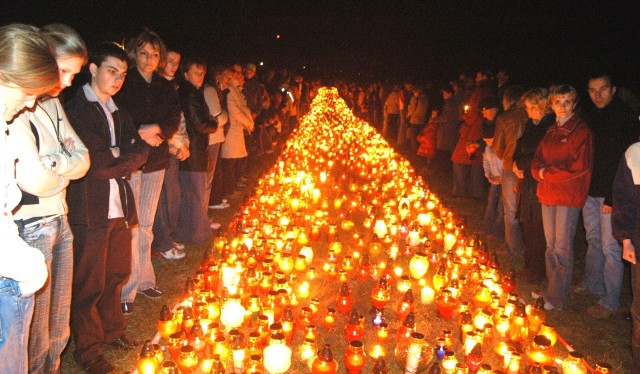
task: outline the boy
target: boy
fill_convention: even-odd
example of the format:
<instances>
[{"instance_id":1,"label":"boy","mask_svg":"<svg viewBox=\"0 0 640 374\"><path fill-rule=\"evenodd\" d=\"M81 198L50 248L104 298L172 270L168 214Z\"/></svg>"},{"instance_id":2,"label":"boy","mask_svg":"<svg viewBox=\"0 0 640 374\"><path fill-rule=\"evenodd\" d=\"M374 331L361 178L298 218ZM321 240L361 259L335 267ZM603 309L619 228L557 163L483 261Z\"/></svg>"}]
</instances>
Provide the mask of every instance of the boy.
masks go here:
<instances>
[{"instance_id":1,"label":"boy","mask_svg":"<svg viewBox=\"0 0 640 374\"><path fill-rule=\"evenodd\" d=\"M130 341L123 335L125 320L120 304L121 289L131 271L131 226L137 224L137 216L131 188L127 180L131 174L147 161L148 149L134 128L132 120L128 113L118 109L112 98L122 87L128 68L126 52L113 42L99 45L91 54L89 68L92 80L83 86L65 108L71 123L75 124L78 135L90 151L91 168L85 178L70 184L68 196L69 218L74 236L74 268L71 324L76 340L75 359L89 373L110 373L116 369L103 357L102 344L106 343L124 349L134 348L136 344Z\"/></svg>"}]
</instances>

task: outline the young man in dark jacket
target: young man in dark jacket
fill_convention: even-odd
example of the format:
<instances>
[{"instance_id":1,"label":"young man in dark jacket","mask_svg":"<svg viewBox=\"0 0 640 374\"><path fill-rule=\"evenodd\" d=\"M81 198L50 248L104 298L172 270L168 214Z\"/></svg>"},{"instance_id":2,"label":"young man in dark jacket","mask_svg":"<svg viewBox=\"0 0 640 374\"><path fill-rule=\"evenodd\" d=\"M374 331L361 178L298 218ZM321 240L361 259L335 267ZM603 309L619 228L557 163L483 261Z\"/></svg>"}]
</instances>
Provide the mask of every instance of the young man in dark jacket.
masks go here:
<instances>
[{"instance_id":1,"label":"young man in dark jacket","mask_svg":"<svg viewBox=\"0 0 640 374\"><path fill-rule=\"evenodd\" d=\"M612 188L617 162L629 145L637 141L640 134L640 126L631 111L615 97L616 87L608 75L596 74L589 79L588 90L593 106L585 116L590 129L594 135L594 152L593 173L595 177L591 179L588 198L582 210L583 218L588 246L585 262L585 272L584 287L587 291L599 296L599 302L588 308L587 312L592 318L603 319L610 317L618 308L624 270L621 256L622 250L620 245L613 236L611 226L612 200ZM584 288L579 285L578 290Z\"/></svg>"},{"instance_id":2,"label":"young man in dark jacket","mask_svg":"<svg viewBox=\"0 0 640 374\"><path fill-rule=\"evenodd\" d=\"M208 191L207 186L208 176L207 172L211 169L208 152L209 134L215 132L219 126L215 117L211 115L203 94L203 85L206 72L206 63L198 58L188 58L183 61L182 68L184 79L178 90L179 97L186 122L186 128L190 141L189 145L190 157L180 162L179 178L181 193L181 205L178 223L177 240L201 244L212 238L212 232L208 218Z\"/></svg>"},{"instance_id":3,"label":"young man in dark jacket","mask_svg":"<svg viewBox=\"0 0 640 374\"><path fill-rule=\"evenodd\" d=\"M126 324L120 304L121 289L131 271L131 226L137 225L137 214L132 191L127 179L147 161L148 148L135 130L130 115L117 107L112 97L121 87L127 72L127 55L117 44L107 43L97 47L91 54L89 69L91 74L91 82L82 87L65 108L66 112L78 135L90 152L91 166L87 176L70 184L68 191L69 219L74 236L74 268L71 319L72 329L76 339L74 358L89 373L109 373L116 369L104 358L102 345L106 343L120 348L131 349L136 345L123 334Z\"/></svg>"}]
</instances>

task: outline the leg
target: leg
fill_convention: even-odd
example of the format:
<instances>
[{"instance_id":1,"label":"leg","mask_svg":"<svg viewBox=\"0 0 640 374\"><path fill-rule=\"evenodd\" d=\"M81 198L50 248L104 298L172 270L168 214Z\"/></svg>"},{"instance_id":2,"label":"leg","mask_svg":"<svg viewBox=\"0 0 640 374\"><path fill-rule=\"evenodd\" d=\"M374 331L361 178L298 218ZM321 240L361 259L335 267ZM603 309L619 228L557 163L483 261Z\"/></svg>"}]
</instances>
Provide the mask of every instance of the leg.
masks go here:
<instances>
[{"instance_id":1,"label":"leg","mask_svg":"<svg viewBox=\"0 0 640 374\"><path fill-rule=\"evenodd\" d=\"M131 276L129 280L122 290L123 302L134 302L136 291L141 291L156 286L155 274L151 260L151 244L153 240L153 234L152 230L154 219L162 185L164 174L164 170L147 173L143 173L141 176L140 197L136 204L139 222L137 240L132 239L133 243L137 241L137 253L133 253L136 244L132 244L132 263Z\"/></svg>"},{"instance_id":2,"label":"leg","mask_svg":"<svg viewBox=\"0 0 640 374\"><path fill-rule=\"evenodd\" d=\"M543 225L541 207L539 203L534 203L531 207L531 214L528 218L528 220L521 223L523 230L523 240L525 244L524 255L525 267L531 276L535 281L542 280L546 277L545 264L545 256L546 244Z\"/></svg>"},{"instance_id":3,"label":"leg","mask_svg":"<svg viewBox=\"0 0 640 374\"><path fill-rule=\"evenodd\" d=\"M482 164L471 164L470 167L469 172L466 183L467 183L467 191L473 198L478 199L482 199L484 194L485 186L487 182L484 176L484 172Z\"/></svg>"},{"instance_id":4,"label":"leg","mask_svg":"<svg viewBox=\"0 0 640 374\"><path fill-rule=\"evenodd\" d=\"M178 174L179 160L172 156L169 158L169 165L165 171L164 179L153 225L153 239L152 248L163 252L172 249L174 246L175 232L178 218L180 203L180 186L178 182Z\"/></svg>"},{"instance_id":5,"label":"leg","mask_svg":"<svg viewBox=\"0 0 640 374\"><path fill-rule=\"evenodd\" d=\"M121 303L127 302L132 303L135 301L136 294L139 287L139 281L141 276L139 240L140 234L140 225L132 227L131 232L132 239L131 252L131 267L129 279L122 289L121 296L122 296ZM134 172L130 178L129 183L133 193L136 211L140 213L140 202L142 186L142 172Z\"/></svg>"},{"instance_id":6,"label":"leg","mask_svg":"<svg viewBox=\"0 0 640 374\"><path fill-rule=\"evenodd\" d=\"M519 257L521 257L523 248L522 229L519 222L516 218L517 202L517 197L514 189L517 179L512 170L503 170L502 181L502 192L504 208L505 240L508 247L512 255Z\"/></svg>"},{"instance_id":7,"label":"leg","mask_svg":"<svg viewBox=\"0 0 640 374\"><path fill-rule=\"evenodd\" d=\"M57 227L57 233L56 242L53 248L53 253L52 272L50 273L51 285L51 299L49 321L49 352L45 366L45 372L50 373L60 372L61 356L67 344L70 336L70 314L72 291L73 265L73 235L66 216L60 216L54 222Z\"/></svg>"},{"instance_id":8,"label":"leg","mask_svg":"<svg viewBox=\"0 0 640 374\"><path fill-rule=\"evenodd\" d=\"M466 188L467 178L470 167L470 165L462 164L453 162L453 190L452 192L453 196L465 197L467 194Z\"/></svg>"},{"instance_id":9,"label":"leg","mask_svg":"<svg viewBox=\"0 0 640 374\"><path fill-rule=\"evenodd\" d=\"M97 305L103 294L105 281L108 232L110 228L91 228L81 225L73 225L72 229L74 236L74 267L71 312L71 324L76 342L74 358L80 365L84 366L99 356L103 354L102 346L104 338L103 322L98 312Z\"/></svg>"},{"instance_id":10,"label":"leg","mask_svg":"<svg viewBox=\"0 0 640 374\"><path fill-rule=\"evenodd\" d=\"M186 242L192 242L198 244L204 243L212 237L212 234L208 218L207 200L205 199L207 176L207 172L196 172L180 171L179 175L183 200L181 206L179 225L180 240Z\"/></svg>"},{"instance_id":11,"label":"leg","mask_svg":"<svg viewBox=\"0 0 640 374\"><path fill-rule=\"evenodd\" d=\"M33 303L34 299L33 295L21 295L20 289L18 283L11 279L0 277L0 362L4 363L0 368L0 374L24 373L28 373L28 347L29 327L31 322L33 311Z\"/></svg>"},{"instance_id":12,"label":"leg","mask_svg":"<svg viewBox=\"0 0 640 374\"><path fill-rule=\"evenodd\" d=\"M213 179L209 201L209 205L212 206L221 204L224 196L224 181L225 177L224 172L224 163L223 159L218 159L216 166L213 171ZM218 152L219 155L219 149Z\"/></svg>"},{"instance_id":13,"label":"leg","mask_svg":"<svg viewBox=\"0 0 640 374\"><path fill-rule=\"evenodd\" d=\"M560 309L566 309L568 306L568 299L573 271L573 242L575 235L580 209L562 206L555 206L555 221L550 223L556 226L553 228L554 240L553 247L547 249L547 273L549 282L545 296L551 304Z\"/></svg>"},{"instance_id":14,"label":"leg","mask_svg":"<svg viewBox=\"0 0 640 374\"><path fill-rule=\"evenodd\" d=\"M126 323L120 303L121 297L121 289L127 278L131 269L130 257L131 245L131 238L130 229L126 226L124 218L110 220L110 233L107 239L108 243L108 247L106 255L106 266L104 289L102 296L97 305L97 309L103 323L104 335L104 342L109 343L119 338L123 333L126 327Z\"/></svg>"},{"instance_id":15,"label":"leg","mask_svg":"<svg viewBox=\"0 0 640 374\"><path fill-rule=\"evenodd\" d=\"M600 301L603 306L613 311L617 311L619 304L619 299L624 273L624 265L622 261L622 248L612 234L611 219L611 214L600 214L600 220L602 244L604 259L603 275L605 292ZM602 198L601 203L604 204L604 199Z\"/></svg>"},{"instance_id":16,"label":"leg","mask_svg":"<svg viewBox=\"0 0 640 374\"><path fill-rule=\"evenodd\" d=\"M585 259L585 287L591 292L602 296L605 292L603 276L603 271L605 259L603 253L600 222L601 206L599 198L588 196L582 211L584 224L588 246Z\"/></svg>"}]
</instances>

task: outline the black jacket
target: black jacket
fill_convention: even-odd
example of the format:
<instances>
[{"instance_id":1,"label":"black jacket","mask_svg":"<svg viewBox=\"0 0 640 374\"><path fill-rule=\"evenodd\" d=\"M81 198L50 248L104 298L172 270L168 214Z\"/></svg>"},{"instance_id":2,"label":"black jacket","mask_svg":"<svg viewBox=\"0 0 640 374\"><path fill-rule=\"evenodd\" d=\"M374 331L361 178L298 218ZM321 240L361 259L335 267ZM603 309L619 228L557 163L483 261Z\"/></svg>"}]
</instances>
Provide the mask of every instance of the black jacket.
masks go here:
<instances>
[{"instance_id":1,"label":"black jacket","mask_svg":"<svg viewBox=\"0 0 640 374\"><path fill-rule=\"evenodd\" d=\"M169 140L178 129L180 120L180 106L174 86L167 80L154 71L151 83L147 83L136 67L132 67L129 71L122 88L115 98L119 106L131 114L136 131L141 125L158 123L162 131L162 135L165 140ZM150 148L147 162L142 169L146 173L164 169L168 166L169 156L168 145L166 141L159 146Z\"/></svg>"},{"instance_id":2,"label":"black jacket","mask_svg":"<svg viewBox=\"0 0 640 374\"><path fill-rule=\"evenodd\" d=\"M129 178L132 172L138 169L146 162L149 148L139 136L133 125L131 117L125 110L118 110L113 113L116 145L120 150L120 157L114 157L111 150L111 143L109 126L106 115L99 102L89 102L81 88L70 102L65 105L65 111L77 134L89 150L91 166L86 176L78 180L71 181L67 193L67 202L69 206L69 212L68 217L71 224L79 224L91 227L106 227L108 222L110 179L115 179L119 187L122 206L125 217L130 225L138 224L133 194L128 182L123 178Z\"/></svg>"},{"instance_id":3,"label":"black jacket","mask_svg":"<svg viewBox=\"0 0 640 374\"><path fill-rule=\"evenodd\" d=\"M189 137L190 145L189 144L190 156L185 160L180 162L180 170L195 172L203 172L210 171L210 166L208 160L208 149L209 134L215 132L218 127L217 120L210 113L205 101L203 93L203 87L198 89L186 80L179 85L178 94L186 122L186 129Z\"/></svg>"},{"instance_id":4,"label":"black jacket","mask_svg":"<svg viewBox=\"0 0 640 374\"><path fill-rule=\"evenodd\" d=\"M594 147L593 170L589 192L589 196L596 197L604 197L604 204L612 206L612 187L614 178L616 174L618 163L624 152L629 146L639 140L640 132L640 125L630 110L615 97L612 102L601 110L594 106L585 116L588 125L594 136Z\"/></svg>"}]
</instances>

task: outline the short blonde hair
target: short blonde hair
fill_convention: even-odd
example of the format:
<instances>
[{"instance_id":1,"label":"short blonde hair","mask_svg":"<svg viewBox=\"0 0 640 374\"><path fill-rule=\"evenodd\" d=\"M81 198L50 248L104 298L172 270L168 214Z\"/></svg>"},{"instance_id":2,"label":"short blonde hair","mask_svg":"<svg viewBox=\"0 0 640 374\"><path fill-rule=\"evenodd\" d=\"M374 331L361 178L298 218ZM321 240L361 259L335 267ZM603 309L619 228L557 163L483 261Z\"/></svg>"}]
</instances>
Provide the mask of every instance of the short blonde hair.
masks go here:
<instances>
[{"instance_id":1,"label":"short blonde hair","mask_svg":"<svg viewBox=\"0 0 640 374\"><path fill-rule=\"evenodd\" d=\"M24 89L31 94L39 95L49 91L59 83L58 67L49 43L39 32L37 28L28 25L15 23L0 27L0 82L7 84L14 84Z\"/></svg>"},{"instance_id":2,"label":"short blonde hair","mask_svg":"<svg viewBox=\"0 0 640 374\"><path fill-rule=\"evenodd\" d=\"M548 106L549 100L548 101L549 95L549 91L545 88L536 88L529 90L523 94L521 98L522 102L526 105L527 104L531 106L538 106L541 110L546 112Z\"/></svg>"}]
</instances>

